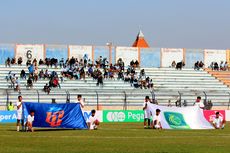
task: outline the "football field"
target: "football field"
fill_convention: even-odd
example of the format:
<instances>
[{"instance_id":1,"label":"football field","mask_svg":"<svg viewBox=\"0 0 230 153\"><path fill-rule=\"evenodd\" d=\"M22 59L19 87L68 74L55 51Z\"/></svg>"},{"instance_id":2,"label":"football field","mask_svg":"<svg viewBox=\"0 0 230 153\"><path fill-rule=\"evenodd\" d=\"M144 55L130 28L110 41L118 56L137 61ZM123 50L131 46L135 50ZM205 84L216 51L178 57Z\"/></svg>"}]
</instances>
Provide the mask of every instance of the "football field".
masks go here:
<instances>
[{"instance_id":1,"label":"football field","mask_svg":"<svg viewBox=\"0 0 230 153\"><path fill-rule=\"evenodd\" d=\"M224 130L161 130L143 129L142 123L108 123L110 124L101 123L99 130L92 131L84 130L70 130L38 129L34 133L18 132L15 131L16 127L12 124L0 124L0 153L72 153L76 152L89 153L150 153L154 152L159 153L167 153L176 152L187 153L191 152L202 153L226 153L230 152L230 124L229 122Z\"/></svg>"}]
</instances>

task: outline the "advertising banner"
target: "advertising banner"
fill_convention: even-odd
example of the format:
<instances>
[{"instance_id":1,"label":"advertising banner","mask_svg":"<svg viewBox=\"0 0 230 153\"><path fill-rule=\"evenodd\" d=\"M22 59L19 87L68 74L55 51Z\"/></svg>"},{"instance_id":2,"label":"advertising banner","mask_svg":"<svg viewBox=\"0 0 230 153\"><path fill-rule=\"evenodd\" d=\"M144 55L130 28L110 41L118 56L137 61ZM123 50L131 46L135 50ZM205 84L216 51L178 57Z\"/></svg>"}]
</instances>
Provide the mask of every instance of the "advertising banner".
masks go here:
<instances>
[{"instance_id":1,"label":"advertising banner","mask_svg":"<svg viewBox=\"0 0 230 153\"><path fill-rule=\"evenodd\" d=\"M83 129L87 129L87 125L85 120L79 103L59 104L48 104L42 103L44 104L38 103L23 103L23 113L26 119L31 110L35 111L35 113L33 125L35 127L40 127L59 128L66 128Z\"/></svg>"},{"instance_id":2,"label":"advertising banner","mask_svg":"<svg viewBox=\"0 0 230 153\"><path fill-rule=\"evenodd\" d=\"M95 118L96 116L96 118L99 122L103 122L103 118L101 117L103 116L102 113L103 115L102 111L96 111ZM83 114L86 121L86 123L91 115L91 111L83 111Z\"/></svg>"},{"instance_id":3,"label":"advertising banner","mask_svg":"<svg viewBox=\"0 0 230 153\"><path fill-rule=\"evenodd\" d=\"M225 110L204 110L203 113L204 113L204 117L205 117L207 121L212 122L216 115L215 116L216 112L218 112L220 113L220 117L222 117L225 121L226 119Z\"/></svg>"},{"instance_id":4,"label":"advertising banner","mask_svg":"<svg viewBox=\"0 0 230 153\"><path fill-rule=\"evenodd\" d=\"M178 108L180 107L171 107L161 106L153 104L150 104L150 110L152 115L156 114L156 109L160 109L161 110L160 115L161 122L163 129L214 129L212 125L206 120L203 114L203 112L200 108L195 106L184 107Z\"/></svg>"},{"instance_id":5,"label":"advertising banner","mask_svg":"<svg viewBox=\"0 0 230 153\"><path fill-rule=\"evenodd\" d=\"M0 123L16 123L17 117L16 111L0 111Z\"/></svg>"},{"instance_id":6,"label":"advertising banner","mask_svg":"<svg viewBox=\"0 0 230 153\"><path fill-rule=\"evenodd\" d=\"M103 111L103 122L143 122L144 120L144 112L141 110L132 110L128 111L127 109L127 111L119 110L107 110Z\"/></svg>"}]
</instances>

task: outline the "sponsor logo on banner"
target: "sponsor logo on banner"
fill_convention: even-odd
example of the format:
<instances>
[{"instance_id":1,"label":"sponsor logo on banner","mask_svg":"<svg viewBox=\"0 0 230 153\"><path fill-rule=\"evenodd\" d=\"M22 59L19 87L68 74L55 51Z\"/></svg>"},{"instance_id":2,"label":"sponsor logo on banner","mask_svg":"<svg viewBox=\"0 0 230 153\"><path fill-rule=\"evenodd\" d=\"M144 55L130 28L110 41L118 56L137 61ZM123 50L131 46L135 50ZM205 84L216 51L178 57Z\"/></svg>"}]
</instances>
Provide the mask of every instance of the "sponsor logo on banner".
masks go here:
<instances>
[{"instance_id":1,"label":"sponsor logo on banner","mask_svg":"<svg viewBox=\"0 0 230 153\"><path fill-rule=\"evenodd\" d=\"M50 124L51 127L56 127L61 125L63 116L64 116L64 110L60 110L62 111L52 112L47 112L46 121L49 125Z\"/></svg>"},{"instance_id":2,"label":"sponsor logo on banner","mask_svg":"<svg viewBox=\"0 0 230 153\"><path fill-rule=\"evenodd\" d=\"M164 116L167 122L172 129L190 129L190 128L186 122L185 121L183 114L175 112L164 112Z\"/></svg>"},{"instance_id":3,"label":"sponsor logo on banner","mask_svg":"<svg viewBox=\"0 0 230 153\"><path fill-rule=\"evenodd\" d=\"M103 122L143 122L144 118L144 112L140 110L136 110L135 112L135 110L125 111L121 111L117 110L119 111L103 111Z\"/></svg>"},{"instance_id":4,"label":"sponsor logo on banner","mask_svg":"<svg viewBox=\"0 0 230 153\"><path fill-rule=\"evenodd\" d=\"M17 118L17 116L16 111L0 111L0 123L12 123L16 122Z\"/></svg>"},{"instance_id":5,"label":"sponsor logo on banner","mask_svg":"<svg viewBox=\"0 0 230 153\"><path fill-rule=\"evenodd\" d=\"M87 122L89 118L91 115L91 111L83 111L83 115L86 122ZM102 111L96 111L96 114L95 115L97 119L101 122L103 121L102 118Z\"/></svg>"},{"instance_id":6,"label":"sponsor logo on banner","mask_svg":"<svg viewBox=\"0 0 230 153\"><path fill-rule=\"evenodd\" d=\"M203 111L204 117L205 117L207 121L212 122L216 115L215 116L216 112L218 112L220 113L220 117L222 117L225 121L225 110L205 110Z\"/></svg>"}]
</instances>

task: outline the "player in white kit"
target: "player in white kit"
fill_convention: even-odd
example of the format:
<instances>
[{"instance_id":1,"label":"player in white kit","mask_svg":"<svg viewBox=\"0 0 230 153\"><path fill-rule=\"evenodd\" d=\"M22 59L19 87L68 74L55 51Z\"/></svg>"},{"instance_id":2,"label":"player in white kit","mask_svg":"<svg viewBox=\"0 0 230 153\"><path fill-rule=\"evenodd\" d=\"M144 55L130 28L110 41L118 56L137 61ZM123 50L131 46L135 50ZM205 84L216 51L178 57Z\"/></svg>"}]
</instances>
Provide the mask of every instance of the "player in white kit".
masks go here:
<instances>
[{"instance_id":1,"label":"player in white kit","mask_svg":"<svg viewBox=\"0 0 230 153\"><path fill-rule=\"evenodd\" d=\"M20 123L21 121L22 130L24 130L24 123L22 111L22 104L23 104L22 100L22 96L18 96L17 109L17 131L20 131Z\"/></svg>"},{"instance_id":2,"label":"player in white kit","mask_svg":"<svg viewBox=\"0 0 230 153\"><path fill-rule=\"evenodd\" d=\"M145 102L143 103L144 117L144 128L147 128L147 121L148 123L148 128L150 128L150 118L151 116L149 108L150 103L150 99L149 96L146 96L145 98Z\"/></svg>"}]
</instances>

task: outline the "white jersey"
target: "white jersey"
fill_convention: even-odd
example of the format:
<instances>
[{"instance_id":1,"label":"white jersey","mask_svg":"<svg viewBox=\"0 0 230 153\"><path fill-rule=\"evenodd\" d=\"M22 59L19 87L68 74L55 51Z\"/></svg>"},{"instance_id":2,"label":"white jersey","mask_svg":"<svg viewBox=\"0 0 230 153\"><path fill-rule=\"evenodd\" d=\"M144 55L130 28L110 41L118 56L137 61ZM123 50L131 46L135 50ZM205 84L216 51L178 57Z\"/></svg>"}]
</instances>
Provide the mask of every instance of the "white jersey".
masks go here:
<instances>
[{"instance_id":1,"label":"white jersey","mask_svg":"<svg viewBox=\"0 0 230 153\"><path fill-rule=\"evenodd\" d=\"M143 109L147 103L147 107L148 108L144 109L144 118L146 118L150 119L151 114L150 113L150 109L149 108L150 102L144 102L143 105Z\"/></svg>"},{"instance_id":2,"label":"white jersey","mask_svg":"<svg viewBox=\"0 0 230 153\"><path fill-rule=\"evenodd\" d=\"M223 118L221 117L217 118L214 118L213 120L213 124L218 128L222 128L220 126L223 121Z\"/></svg>"},{"instance_id":3,"label":"white jersey","mask_svg":"<svg viewBox=\"0 0 230 153\"><path fill-rule=\"evenodd\" d=\"M17 119L20 120L22 119L22 105L21 104L23 103L18 101L17 104ZM21 105L19 109L18 108L19 105Z\"/></svg>"},{"instance_id":4,"label":"white jersey","mask_svg":"<svg viewBox=\"0 0 230 153\"><path fill-rule=\"evenodd\" d=\"M90 116L88 120L88 122L90 125L89 129L93 130L94 128L95 130L96 126L94 122L96 121L96 117L94 116L95 117L91 116Z\"/></svg>"},{"instance_id":5,"label":"white jersey","mask_svg":"<svg viewBox=\"0 0 230 153\"><path fill-rule=\"evenodd\" d=\"M152 122L156 121L155 129L156 128L160 128L160 124L161 120L160 115L156 116L158 115L154 115L152 120L154 121Z\"/></svg>"},{"instance_id":6,"label":"white jersey","mask_svg":"<svg viewBox=\"0 0 230 153\"><path fill-rule=\"evenodd\" d=\"M28 115L27 120L29 123L33 123L34 119L34 116Z\"/></svg>"},{"instance_id":7,"label":"white jersey","mask_svg":"<svg viewBox=\"0 0 230 153\"><path fill-rule=\"evenodd\" d=\"M77 101L76 103L80 103L82 109L85 105L83 101L84 100L79 100L81 101Z\"/></svg>"},{"instance_id":8,"label":"white jersey","mask_svg":"<svg viewBox=\"0 0 230 153\"><path fill-rule=\"evenodd\" d=\"M203 102L197 102L196 101L195 106L201 107L199 108L204 108L204 106Z\"/></svg>"}]
</instances>

